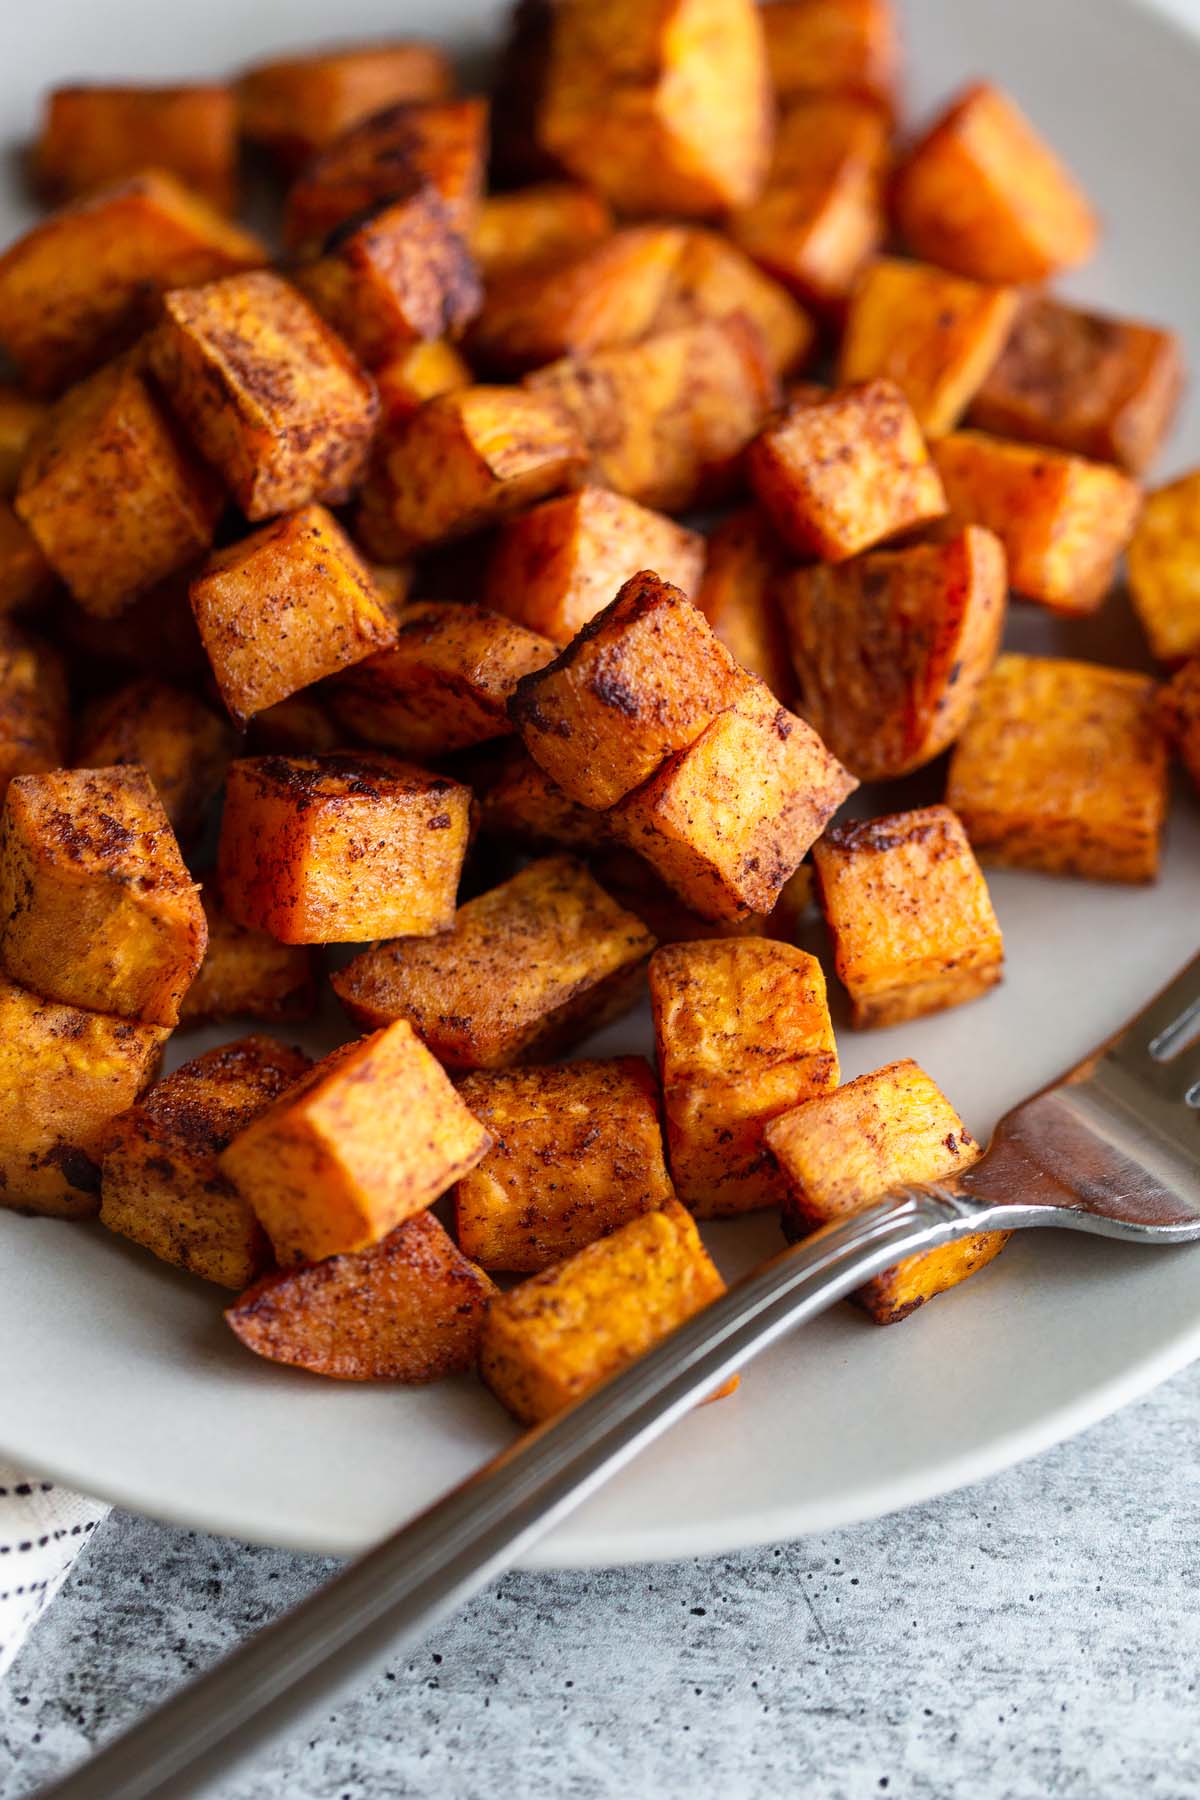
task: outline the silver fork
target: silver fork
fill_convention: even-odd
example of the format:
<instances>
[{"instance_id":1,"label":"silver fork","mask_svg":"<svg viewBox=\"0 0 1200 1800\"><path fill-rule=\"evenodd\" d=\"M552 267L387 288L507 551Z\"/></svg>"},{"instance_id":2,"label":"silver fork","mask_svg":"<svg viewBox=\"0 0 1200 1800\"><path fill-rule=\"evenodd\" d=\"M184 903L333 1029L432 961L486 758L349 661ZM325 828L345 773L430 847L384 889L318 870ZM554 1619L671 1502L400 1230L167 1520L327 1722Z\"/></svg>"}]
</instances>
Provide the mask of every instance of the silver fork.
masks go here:
<instances>
[{"instance_id":1,"label":"silver fork","mask_svg":"<svg viewBox=\"0 0 1200 1800\"><path fill-rule=\"evenodd\" d=\"M558 1418L526 1434L471 1478L205 1674L66 1779L44 1791L42 1800L192 1800L244 1758L367 1675L388 1653L419 1636L499 1573L702 1397L771 1343L899 1260L981 1231L1055 1225L1157 1246L1200 1240L1200 956L1096 1056L1004 1117L986 1157L956 1181L902 1189L777 1255L634 1364Z\"/></svg>"}]
</instances>

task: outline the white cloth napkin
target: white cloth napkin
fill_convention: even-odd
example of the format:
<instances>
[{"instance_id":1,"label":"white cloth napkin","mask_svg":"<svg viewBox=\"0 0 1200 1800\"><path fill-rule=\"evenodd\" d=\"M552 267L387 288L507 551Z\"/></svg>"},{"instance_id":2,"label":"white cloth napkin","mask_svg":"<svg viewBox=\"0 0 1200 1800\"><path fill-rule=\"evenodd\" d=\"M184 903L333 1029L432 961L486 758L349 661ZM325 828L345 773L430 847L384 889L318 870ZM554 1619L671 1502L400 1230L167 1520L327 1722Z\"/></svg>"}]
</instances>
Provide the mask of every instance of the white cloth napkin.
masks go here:
<instances>
[{"instance_id":1,"label":"white cloth napkin","mask_svg":"<svg viewBox=\"0 0 1200 1800\"><path fill-rule=\"evenodd\" d=\"M108 1506L47 1481L29 1476L0 1460L0 1679L5 1675L34 1623L61 1587L79 1555L109 1511Z\"/></svg>"}]
</instances>

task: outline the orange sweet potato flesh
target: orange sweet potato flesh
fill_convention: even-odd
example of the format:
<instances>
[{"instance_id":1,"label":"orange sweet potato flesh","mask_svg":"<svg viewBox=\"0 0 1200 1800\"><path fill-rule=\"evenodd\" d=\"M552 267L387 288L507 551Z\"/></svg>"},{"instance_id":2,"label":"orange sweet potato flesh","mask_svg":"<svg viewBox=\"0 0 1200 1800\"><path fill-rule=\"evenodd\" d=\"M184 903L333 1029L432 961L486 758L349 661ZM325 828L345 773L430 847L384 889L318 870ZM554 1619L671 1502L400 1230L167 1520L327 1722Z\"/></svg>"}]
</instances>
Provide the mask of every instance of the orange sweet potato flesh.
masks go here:
<instances>
[{"instance_id":1,"label":"orange sweet potato flesh","mask_svg":"<svg viewBox=\"0 0 1200 1800\"><path fill-rule=\"evenodd\" d=\"M266 933L241 926L231 919L207 885L201 891L208 936L204 962L184 998L180 1011L180 1027L242 1018L277 1023L309 1019L316 1006L316 971L313 952L307 947L283 945Z\"/></svg>"},{"instance_id":2,"label":"orange sweet potato flesh","mask_svg":"<svg viewBox=\"0 0 1200 1800\"><path fill-rule=\"evenodd\" d=\"M564 260L601 242L613 231L612 212L599 195L585 185L564 181L542 181L508 193L491 194L482 202L471 245L482 274L489 283L500 273L522 265L550 265Z\"/></svg>"},{"instance_id":3,"label":"orange sweet potato flesh","mask_svg":"<svg viewBox=\"0 0 1200 1800\"><path fill-rule=\"evenodd\" d=\"M0 800L14 775L44 773L64 765L68 759L70 721L66 671L60 655L51 645L31 635L10 620L0 619Z\"/></svg>"},{"instance_id":4,"label":"orange sweet potato flesh","mask_svg":"<svg viewBox=\"0 0 1200 1800\"><path fill-rule=\"evenodd\" d=\"M182 841L195 836L223 783L234 745L234 736L227 723L190 691L148 678L126 684L91 704L81 715L74 746L74 761L78 767L94 769L136 763L146 770L174 831Z\"/></svg>"},{"instance_id":5,"label":"orange sweet potato flesh","mask_svg":"<svg viewBox=\"0 0 1200 1800\"><path fill-rule=\"evenodd\" d=\"M373 371L380 402L381 423L384 427L406 416L431 399L460 387L471 386L471 371L456 348L443 340L431 340L413 344L389 358Z\"/></svg>"},{"instance_id":6,"label":"orange sweet potato flesh","mask_svg":"<svg viewBox=\"0 0 1200 1800\"><path fill-rule=\"evenodd\" d=\"M16 491L20 470L35 430L41 424L46 412L45 404L34 399L12 384L0 383L0 499L10 498Z\"/></svg>"},{"instance_id":7,"label":"orange sweet potato flesh","mask_svg":"<svg viewBox=\"0 0 1200 1800\"><path fill-rule=\"evenodd\" d=\"M786 564L786 554L777 536L758 509L746 508L724 521L708 540L704 574L694 599L718 638L741 666L764 682L785 705L794 697L795 683L786 633L775 595L775 585Z\"/></svg>"},{"instance_id":8,"label":"orange sweet potato flesh","mask_svg":"<svg viewBox=\"0 0 1200 1800\"><path fill-rule=\"evenodd\" d=\"M479 809L479 831L492 839L541 850L567 849L589 852L608 844L610 836L603 815L570 799L532 759L519 741L510 741L502 745L491 743L484 747L478 764L470 765L468 777Z\"/></svg>"},{"instance_id":9,"label":"orange sweet potato flesh","mask_svg":"<svg viewBox=\"0 0 1200 1800\"><path fill-rule=\"evenodd\" d=\"M658 332L702 320L722 321L741 314L758 329L771 368L782 376L804 364L815 346L816 330L811 318L782 285L762 270L739 248L719 232L695 229L686 232L654 328Z\"/></svg>"},{"instance_id":10,"label":"orange sweet potato flesh","mask_svg":"<svg viewBox=\"0 0 1200 1800\"><path fill-rule=\"evenodd\" d=\"M399 41L370 43L320 50L261 63L243 72L237 88L241 128L246 137L269 150L285 167L297 168L344 133L381 109L403 104L445 99L453 90L453 72L443 53L432 44Z\"/></svg>"},{"instance_id":11,"label":"orange sweet potato flesh","mask_svg":"<svg viewBox=\"0 0 1200 1800\"><path fill-rule=\"evenodd\" d=\"M34 153L34 176L43 197L52 203L72 199L152 168L165 170L220 211L228 211L234 201L237 153L237 121L234 94L227 85L209 84L169 87L92 85L55 88L47 97L42 127Z\"/></svg>"},{"instance_id":12,"label":"orange sweet potato flesh","mask_svg":"<svg viewBox=\"0 0 1200 1800\"><path fill-rule=\"evenodd\" d=\"M1184 666L1161 693L1159 702L1160 718L1169 737L1176 747L1195 784L1200 788L1200 656Z\"/></svg>"},{"instance_id":13,"label":"orange sweet potato flesh","mask_svg":"<svg viewBox=\"0 0 1200 1800\"><path fill-rule=\"evenodd\" d=\"M1154 657L1171 665L1200 652L1200 472L1192 471L1148 495L1128 549L1128 574L1131 599Z\"/></svg>"},{"instance_id":14,"label":"orange sweet potato flesh","mask_svg":"<svg viewBox=\"0 0 1200 1800\"><path fill-rule=\"evenodd\" d=\"M773 0L762 12L772 86L781 100L818 92L858 95L888 109L895 105L900 59L900 49L893 0Z\"/></svg>"}]
</instances>

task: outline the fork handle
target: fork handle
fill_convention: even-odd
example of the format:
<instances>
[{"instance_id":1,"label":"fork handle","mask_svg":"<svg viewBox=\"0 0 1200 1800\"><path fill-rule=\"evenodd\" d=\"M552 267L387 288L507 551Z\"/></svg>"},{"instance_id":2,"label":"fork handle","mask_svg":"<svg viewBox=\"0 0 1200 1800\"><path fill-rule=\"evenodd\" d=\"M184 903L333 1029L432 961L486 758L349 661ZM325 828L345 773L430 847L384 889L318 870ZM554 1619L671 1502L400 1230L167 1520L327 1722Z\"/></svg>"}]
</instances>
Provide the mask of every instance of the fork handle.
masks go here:
<instances>
[{"instance_id":1,"label":"fork handle","mask_svg":"<svg viewBox=\"0 0 1200 1800\"><path fill-rule=\"evenodd\" d=\"M488 1583L686 1411L764 1348L900 1259L985 1229L1006 1229L1010 1209L973 1201L947 1187L904 1189L776 1255L569 1411L527 1433L465 1482L190 1684L72 1774L43 1791L40 1800L190 1800L316 1708L327 1711L333 1695L368 1678L389 1654L417 1638Z\"/></svg>"}]
</instances>

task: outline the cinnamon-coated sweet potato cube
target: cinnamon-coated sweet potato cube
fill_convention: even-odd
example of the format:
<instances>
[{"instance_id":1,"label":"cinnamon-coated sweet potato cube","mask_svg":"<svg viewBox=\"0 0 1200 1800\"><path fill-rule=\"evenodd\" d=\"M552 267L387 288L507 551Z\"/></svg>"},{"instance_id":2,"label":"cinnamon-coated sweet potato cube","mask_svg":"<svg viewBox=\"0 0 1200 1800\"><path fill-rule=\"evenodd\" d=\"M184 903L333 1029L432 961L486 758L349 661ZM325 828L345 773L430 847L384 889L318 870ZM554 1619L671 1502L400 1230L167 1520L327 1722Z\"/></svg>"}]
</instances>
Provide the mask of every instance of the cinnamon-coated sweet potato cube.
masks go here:
<instances>
[{"instance_id":1,"label":"cinnamon-coated sweet potato cube","mask_svg":"<svg viewBox=\"0 0 1200 1800\"><path fill-rule=\"evenodd\" d=\"M201 888L208 938L204 960L185 996L180 1011L180 1028L240 1019L274 1023L299 1022L311 1017L317 1005L316 954L310 947L285 945L265 932L237 924L223 908L212 885Z\"/></svg>"},{"instance_id":2,"label":"cinnamon-coated sweet potato cube","mask_svg":"<svg viewBox=\"0 0 1200 1800\"><path fill-rule=\"evenodd\" d=\"M458 882L468 841L470 792L458 783L384 755L367 752L336 752L310 757L269 756L236 761L230 770L218 854L218 884L226 909L237 923L268 932L285 944L360 942L375 938L443 932L453 923Z\"/></svg>"},{"instance_id":3,"label":"cinnamon-coated sweet potato cube","mask_svg":"<svg viewBox=\"0 0 1200 1800\"><path fill-rule=\"evenodd\" d=\"M491 1280L461 1254L433 1215L425 1211L408 1219L379 1243L367 1249L265 1276L225 1311L226 1320L242 1343L261 1357L339 1380L390 1381L415 1386L469 1370L477 1362L483 1318L494 1289Z\"/></svg>"},{"instance_id":4,"label":"cinnamon-coated sweet potato cube","mask_svg":"<svg viewBox=\"0 0 1200 1800\"><path fill-rule=\"evenodd\" d=\"M674 944L658 949L651 960L649 979L672 1179L680 1199L699 1217L732 1215L783 1202L788 1188L764 1143L763 1128L771 1118L838 1084L839 1067L821 967L816 958L789 944L756 937Z\"/></svg>"},{"instance_id":5,"label":"cinnamon-coated sweet potato cube","mask_svg":"<svg viewBox=\"0 0 1200 1800\"><path fill-rule=\"evenodd\" d=\"M816 332L811 318L783 286L759 268L739 247L719 232L695 229L687 231L653 329L660 332L701 320L724 320L740 313L758 329L771 367L781 375L803 364L814 347Z\"/></svg>"},{"instance_id":6,"label":"cinnamon-coated sweet potato cube","mask_svg":"<svg viewBox=\"0 0 1200 1800\"><path fill-rule=\"evenodd\" d=\"M595 616L553 662L520 681L509 708L530 753L570 797L598 809L608 808L655 771L668 755L693 743L717 712L731 703L750 680L714 636L701 613L679 589L644 570L627 581L613 601Z\"/></svg>"},{"instance_id":7,"label":"cinnamon-coated sweet potato cube","mask_svg":"<svg viewBox=\"0 0 1200 1800\"><path fill-rule=\"evenodd\" d=\"M603 815L570 799L532 758L521 743L515 741L503 746L487 746L487 768L472 780L479 812L479 829L484 834L498 840L511 840L533 848L590 851L609 843L609 833Z\"/></svg>"},{"instance_id":8,"label":"cinnamon-coated sweet potato cube","mask_svg":"<svg viewBox=\"0 0 1200 1800\"><path fill-rule=\"evenodd\" d=\"M915 255L977 280L1004 283L1036 283L1088 259L1098 236L1097 220L1082 190L1010 97L994 86L979 82L964 90L913 148L897 173L892 200L899 229Z\"/></svg>"},{"instance_id":9,"label":"cinnamon-coated sweet potato cube","mask_svg":"<svg viewBox=\"0 0 1200 1800\"><path fill-rule=\"evenodd\" d=\"M904 393L923 432L938 437L954 427L1005 347L1021 301L1015 288L972 281L927 264L880 257L866 266L852 291L839 357L838 378L844 385L883 377L894 381Z\"/></svg>"},{"instance_id":10,"label":"cinnamon-coated sweet potato cube","mask_svg":"<svg viewBox=\"0 0 1200 1800\"><path fill-rule=\"evenodd\" d=\"M1003 979L1003 942L987 887L961 821L948 807L939 805L831 828L813 850L820 899L833 942L836 972L850 997L853 1023L860 1028L894 1025L977 998Z\"/></svg>"},{"instance_id":11,"label":"cinnamon-coated sweet potato cube","mask_svg":"<svg viewBox=\"0 0 1200 1800\"><path fill-rule=\"evenodd\" d=\"M183 446L133 360L121 358L70 390L52 409L35 436L22 469L14 506L44 555L81 607L102 619L114 618L137 598L208 551L223 502L218 482Z\"/></svg>"},{"instance_id":12,"label":"cinnamon-coated sweet potato cube","mask_svg":"<svg viewBox=\"0 0 1200 1800\"><path fill-rule=\"evenodd\" d=\"M1128 577L1132 601L1154 656L1169 663L1200 654L1200 470L1195 470L1148 495L1128 548Z\"/></svg>"},{"instance_id":13,"label":"cinnamon-coated sweet potato cube","mask_svg":"<svg viewBox=\"0 0 1200 1800\"><path fill-rule=\"evenodd\" d=\"M373 372L380 403L381 425L385 427L415 411L428 400L472 384L471 370L455 347L442 339L415 343L391 357Z\"/></svg>"},{"instance_id":14,"label":"cinnamon-coated sweet potato cube","mask_svg":"<svg viewBox=\"0 0 1200 1800\"><path fill-rule=\"evenodd\" d=\"M236 85L241 131L250 141L268 150L285 168L296 169L351 128L382 109L400 104L442 100L454 90L453 72L442 50L429 43L396 41L334 47L262 62L245 71Z\"/></svg>"},{"instance_id":15,"label":"cinnamon-coated sweet potato cube","mask_svg":"<svg viewBox=\"0 0 1200 1800\"><path fill-rule=\"evenodd\" d=\"M257 271L165 296L163 321L150 340L150 362L170 405L205 458L219 471L245 516L254 523L318 500L334 503L347 499L364 476L378 415L378 399L372 382L344 345L296 289L273 273Z\"/></svg>"},{"instance_id":16,"label":"cinnamon-coated sweet potato cube","mask_svg":"<svg viewBox=\"0 0 1200 1800\"><path fill-rule=\"evenodd\" d=\"M640 343L556 362L526 378L526 389L559 408L574 422L591 456L596 477L617 492L658 510L675 513L722 500L738 484L742 452L765 422L775 404L778 390L758 331L747 319L738 317L657 332Z\"/></svg>"},{"instance_id":17,"label":"cinnamon-coated sweet potato cube","mask_svg":"<svg viewBox=\"0 0 1200 1800\"><path fill-rule=\"evenodd\" d=\"M560 498L547 501L509 522L502 530L489 564L486 589L487 604L562 647L610 602L626 581L645 568L690 596L696 592L704 559L704 540L696 532L607 488L588 485Z\"/></svg>"},{"instance_id":18,"label":"cinnamon-coated sweet potato cube","mask_svg":"<svg viewBox=\"0 0 1200 1800\"><path fill-rule=\"evenodd\" d=\"M88 85L56 88L47 95L41 129L33 158L35 179L43 197L53 203L73 199L151 168L166 171L219 210L228 211L234 200L237 148L237 121L234 94L227 85L207 84L169 87Z\"/></svg>"},{"instance_id":19,"label":"cinnamon-coated sweet potato cube","mask_svg":"<svg viewBox=\"0 0 1200 1800\"><path fill-rule=\"evenodd\" d=\"M1005 555L997 538L980 527L967 527L948 541L872 553L838 565L817 564L789 571L775 589L791 645L801 711L839 760L863 781L890 779L925 765L959 737L999 649L1007 602Z\"/></svg>"},{"instance_id":20,"label":"cinnamon-coated sweet potato cube","mask_svg":"<svg viewBox=\"0 0 1200 1800\"><path fill-rule=\"evenodd\" d=\"M632 1006L654 939L641 922L614 902L579 862L568 856L550 856L527 866L514 877L461 906L451 929L434 938L377 944L331 978L335 992L357 1024L375 1026L406 1017L443 1064L452 1069L495 1068L551 1057Z\"/></svg>"},{"instance_id":21,"label":"cinnamon-coated sweet potato cube","mask_svg":"<svg viewBox=\"0 0 1200 1800\"><path fill-rule=\"evenodd\" d=\"M790 1181L791 1193L781 1215L785 1234L795 1242L829 1222L848 1217L899 1185L953 1179L976 1163L981 1151L944 1095L916 1064L906 1059L860 1077L781 1116L767 1127L767 1141ZM853 1297L879 1325L897 1323L925 1302L978 1272L1004 1248L1010 1233L976 1234L940 1249L910 1257L858 1289Z\"/></svg>"},{"instance_id":22,"label":"cinnamon-coated sweet potato cube","mask_svg":"<svg viewBox=\"0 0 1200 1800\"><path fill-rule=\"evenodd\" d=\"M771 167L761 196L732 215L729 233L746 254L800 298L824 312L839 314L861 267L881 245L887 232L883 193L887 151L887 123L877 107L851 97L829 96L791 102L779 122Z\"/></svg>"},{"instance_id":23,"label":"cinnamon-coated sweet potato cube","mask_svg":"<svg viewBox=\"0 0 1200 1800\"><path fill-rule=\"evenodd\" d=\"M1012 589L1058 613L1076 615L1094 612L1112 586L1116 564L1131 539L1141 506L1141 493L1136 483L1115 468L1056 451L996 438L974 431L958 431L934 443L932 451L952 515L958 522L979 524L994 532L1004 546Z\"/></svg>"},{"instance_id":24,"label":"cinnamon-coated sweet potato cube","mask_svg":"<svg viewBox=\"0 0 1200 1800\"><path fill-rule=\"evenodd\" d=\"M50 999L155 1025L174 1026L182 998L203 961L207 933L202 906L161 803L145 770L134 765L98 770L66 770L14 777L9 786L0 823L0 962L11 977Z\"/></svg>"},{"instance_id":25,"label":"cinnamon-coated sweet potato cube","mask_svg":"<svg viewBox=\"0 0 1200 1800\"><path fill-rule=\"evenodd\" d=\"M306 1073L311 1065L307 1055L265 1037L249 1037L203 1053L154 1085L112 1128L101 1168L100 1223L164 1260L234 1291L244 1288L272 1263L269 1243L251 1208L219 1167L218 1157L232 1139Z\"/></svg>"},{"instance_id":26,"label":"cinnamon-coated sweet potato cube","mask_svg":"<svg viewBox=\"0 0 1200 1800\"><path fill-rule=\"evenodd\" d=\"M751 482L773 525L792 550L834 562L844 560L892 536L942 516L947 508L942 486L909 403L894 382L881 379L833 392L812 404L793 404L753 443L747 459Z\"/></svg>"},{"instance_id":27,"label":"cinnamon-coated sweet potato cube","mask_svg":"<svg viewBox=\"0 0 1200 1800\"><path fill-rule=\"evenodd\" d=\"M1173 743L1196 785L1200 788L1200 656L1185 665L1159 695L1159 715L1169 740Z\"/></svg>"},{"instance_id":28,"label":"cinnamon-coated sweet potato cube","mask_svg":"<svg viewBox=\"0 0 1200 1800\"><path fill-rule=\"evenodd\" d=\"M220 1166L252 1208L266 1232L281 1266L359 1251L379 1242L410 1216L423 1210L481 1159L491 1144L490 1135L460 1100L447 1075L404 1020L400 1020L327 1056L300 1082L238 1133L220 1155Z\"/></svg>"},{"instance_id":29,"label":"cinnamon-coated sweet potato cube","mask_svg":"<svg viewBox=\"0 0 1200 1800\"><path fill-rule=\"evenodd\" d=\"M586 468L587 454L574 425L548 400L519 388L471 386L439 395L396 424L381 443L358 513L358 534L368 550L382 560L394 560L422 547L496 523L575 482Z\"/></svg>"},{"instance_id":30,"label":"cinnamon-coated sweet potato cube","mask_svg":"<svg viewBox=\"0 0 1200 1800\"><path fill-rule=\"evenodd\" d=\"M746 508L727 519L708 539L704 575L694 599L716 635L741 666L764 682L779 699L788 702L795 692L795 683L786 636L775 597L775 585L785 566L786 556L777 536L757 509Z\"/></svg>"},{"instance_id":31,"label":"cinnamon-coated sweet potato cube","mask_svg":"<svg viewBox=\"0 0 1200 1800\"><path fill-rule=\"evenodd\" d=\"M609 815L615 833L650 864L692 911L707 919L735 922L771 911L810 847L857 782L834 758L809 725L783 708L765 685L747 676L744 690L689 747L672 756L647 782L616 805Z\"/></svg>"},{"instance_id":32,"label":"cinnamon-coated sweet potato cube","mask_svg":"<svg viewBox=\"0 0 1200 1800\"><path fill-rule=\"evenodd\" d=\"M36 538L6 502L0 498L0 615L29 608L48 595L54 584L53 572Z\"/></svg>"},{"instance_id":33,"label":"cinnamon-coated sweet potato cube","mask_svg":"<svg viewBox=\"0 0 1200 1800\"><path fill-rule=\"evenodd\" d=\"M493 1301L484 1324L480 1362L481 1377L504 1406L521 1422L530 1425L552 1417L645 1353L675 1328L725 1292L725 1284L702 1244L693 1218L677 1201L669 1200L662 1208L632 1220L555 1267L531 1277Z\"/></svg>"},{"instance_id":34,"label":"cinnamon-coated sweet potato cube","mask_svg":"<svg viewBox=\"0 0 1200 1800\"><path fill-rule=\"evenodd\" d=\"M543 181L512 192L490 195L482 202L472 239L472 250L486 282L516 267L537 264L545 266L563 261L598 244L613 232L613 216L606 202L589 187L568 181Z\"/></svg>"},{"instance_id":35,"label":"cinnamon-coated sweet potato cube","mask_svg":"<svg viewBox=\"0 0 1200 1800\"><path fill-rule=\"evenodd\" d=\"M480 308L482 296L471 252L453 225L444 201L428 184L399 199L385 202L366 216L357 215L332 234L320 258L295 270L295 281L315 307L367 367L375 367L412 342L458 336Z\"/></svg>"},{"instance_id":36,"label":"cinnamon-coated sweet potato cube","mask_svg":"<svg viewBox=\"0 0 1200 1800\"><path fill-rule=\"evenodd\" d=\"M52 1002L0 973L0 1207L64 1218L93 1216L99 1208L102 1158L112 1121L134 1104L154 1076L169 1029Z\"/></svg>"},{"instance_id":37,"label":"cinnamon-coated sweet potato cube","mask_svg":"<svg viewBox=\"0 0 1200 1800\"><path fill-rule=\"evenodd\" d=\"M153 320L161 294L261 266L268 257L259 240L229 222L167 175L152 171L69 205L40 223L0 255L0 339L28 385L38 395L54 394L130 345Z\"/></svg>"},{"instance_id":38,"label":"cinnamon-coated sweet potato cube","mask_svg":"<svg viewBox=\"0 0 1200 1800\"><path fill-rule=\"evenodd\" d=\"M233 719L241 722L314 683L388 647L395 640L395 627L366 563L331 514L321 505L310 505L215 553L190 586L191 605L220 693Z\"/></svg>"},{"instance_id":39,"label":"cinnamon-coated sweet potato cube","mask_svg":"<svg viewBox=\"0 0 1200 1800\"><path fill-rule=\"evenodd\" d=\"M999 436L1040 443L1124 468L1138 476L1153 462L1174 420L1184 383L1182 347L1176 333L1137 321L1081 310L1041 292L1026 297L1002 353L973 399L968 423Z\"/></svg>"},{"instance_id":40,"label":"cinnamon-coated sweet potato cube","mask_svg":"<svg viewBox=\"0 0 1200 1800\"><path fill-rule=\"evenodd\" d=\"M46 403L34 399L12 384L0 383L0 499L8 499L16 492L20 470L35 431L46 415Z\"/></svg>"},{"instance_id":41,"label":"cinnamon-coated sweet potato cube","mask_svg":"<svg viewBox=\"0 0 1200 1800\"><path fill-rule=\"evenodd\" d=\"M506 704L521 677L551 660L555 646L515 622L480 606L436 601L412 606L400 615L394 646L360 663L331 687L330 698L336 717L353 737L403 755L429 759L509 734L514 730Z\"/></svg>"},{"instance_id":42,"label":"cinnamon-coated sweet potato cube","mask_svg":"<svg viewBox=\"0 0 1200 1800\"><path fill-rule=\"evenodd\" d=\"M639 0L567 0L556 11L538 117L538 140L552 156L628 215L715 216L753 199L762 183L770 150L771 106L761 15L753 0L663 0L649 7Z\"/></svg>"},{"instance_id":43,"label":"cinnamon-coated sweet potato cube","mask_svg":"<svg viewBox=\"0 0 1200 1800\"><path fill-rule=\"evenodd\" d=\"M946 802L958 814L979 857L989 863L1123 882L1148 882L1156 879L1168 800L1165 740L1155 713L1154 683L1150 677L1088 663L1012 654L1002 655L987 679L950 762Z\"/></svg>"},{"instance_id":44,"label":"cinnamon-coated sweet potato cube","mask_svg":"<svg viewBox=\"0 0 1200 1800\"><path fill-rule=\"evenodd\" d=\"M69 756L70 715L65 665L57 649L6 619L0 619L0 801L13 775L38 774L62 767Z\"/></svg>"},{"instance_id":45,"label":"cinnamon-coated sweet potato cube","mask_svg":"<svg viewBox=\"0 0 1200 1800\"><path fill-rule=\"evenodd\" d=\"M783 101L811 93L851 94L874 101L889 112L895 104L900 60L900 47L893 0L774 0L762 9L770 78L776 94Z\"/></svg>"},{"instance_id":46,"label":"cinnamon-coated sweet potato cube","mask_svg":"<svg viewBox=\"0 0 1200 1800\"><path fill-rule=\"evenodd\" d=\"M455 1235L462 1251L485 1269L529 1273L545 1269L642 1214L657 1209L672 1198L659 1119L657 1084L649 1066L638 1056L469 1075L459 1085L459 1096L492 1135L493 1147L478 1166L458 1183L455 1198Z\"/></svg>"},{"instance_id":47,"label":"cinnamon-coated sweet potato cube","mask_svg":"<svg viewBox=\"0 0 1200 1800\"><path fill-rule=\"evenodd\" d=\"M74 764L88 770L131 764L145 768L176 836L186 840L200 831L209 807L221 788L234 748L234 735L225 721L188 690L149 678L129 683L94 701L81 716L73 751Z\"/></svg>"}]
</instances>

